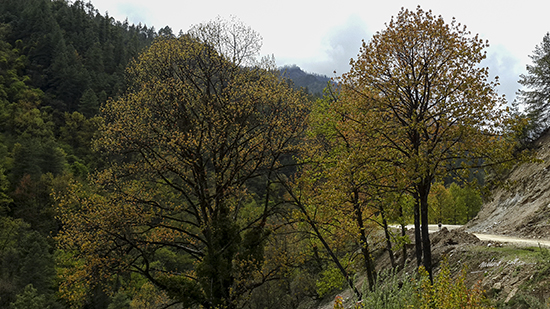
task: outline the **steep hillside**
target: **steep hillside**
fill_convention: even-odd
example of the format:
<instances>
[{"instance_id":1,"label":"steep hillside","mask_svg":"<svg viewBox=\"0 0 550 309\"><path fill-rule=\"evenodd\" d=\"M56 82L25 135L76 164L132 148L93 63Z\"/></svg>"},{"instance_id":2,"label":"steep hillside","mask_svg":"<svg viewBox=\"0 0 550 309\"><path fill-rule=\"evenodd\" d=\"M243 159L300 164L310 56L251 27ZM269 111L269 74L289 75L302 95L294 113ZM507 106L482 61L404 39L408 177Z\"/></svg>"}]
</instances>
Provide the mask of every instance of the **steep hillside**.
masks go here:
<instances>
[{"instance_id":1,"label":"steep hillside","mask_svg":"<svg viewBox=\"0 0 550 309\"><path fill-rule=\"evenodd\" d=\"M88 1L18 0L1 0L0 5L0 39L3 44L9 44L22 61L17 73L27 76L25 83L44 92L41 106L49 106L59 113L78 111L88 117L93 116L97 113L100 105L106 102L108 98L118 96L125 87L124 77L126 65L146 47L150 45L161 33L140 24L135 25L115 20L107 14L103 15ZM172 31L165 28L161 32L168 35Z\"/></svg>"},{"instance_id":2,"label":"steep hillside","mask_svg":"<svg viewBox=\"0 0 550 309\"><path fill-rule=\"evenodd\" d=\"M476 217L466 227L468 232L473 232L495 234L503 234L515 236L522 236L532 238L550 238L550 137L550 133L545 133L537 143L538 148L537 158L542 159L543 163L528 163L515 167L509 175L509 186L505 188L500 188L494 191L490 201L485 203Z\"/></svg>"}]
</instances>

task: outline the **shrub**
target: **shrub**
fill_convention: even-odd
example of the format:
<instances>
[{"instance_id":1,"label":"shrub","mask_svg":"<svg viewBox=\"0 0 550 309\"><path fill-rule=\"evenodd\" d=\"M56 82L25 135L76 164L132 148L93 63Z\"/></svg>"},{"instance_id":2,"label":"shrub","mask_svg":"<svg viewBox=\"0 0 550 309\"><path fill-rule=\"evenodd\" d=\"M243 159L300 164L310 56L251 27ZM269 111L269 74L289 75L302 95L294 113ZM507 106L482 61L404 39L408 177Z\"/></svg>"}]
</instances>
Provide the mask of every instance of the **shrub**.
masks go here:
<instances>
[{"instance_id":1,"label":"shrub","mask_svg":"<svg viewBox=\"0 0 550 309\"><path fill-rule=\"evenodd\" d=\"M485 306L484 301L485 297L478 283L471 288L468 288L465 283L466 271L464 267L458 278L452 279L448 263L445 257L442 264L441 270L435 279L433 284L430 282L428 274L421 266L420 271L420 288L417 293L417 299L421 309L430 309L437 308L446 309L459 308L463 309L474 308L492 308Z\"/></svg>"},{"instance_id":2,"label":"shrub","mask_svg":"<svg viewBox=\"0 0 550 309\"><path fill-rule=\"evenodd\" d=\"M485 303L485 297L480 287L479 283L470 288L467 287L465 282L466 274L466 269L463 269L460 275L455 279L452 278L448 263L446 259L444 259L439 273L436 277L433 284L430 281L428 274L422 266L417 276L403 272L400 274L392 270L383 272L378 275L375 290L371 292L365 292L363 299L355 304L354 309L364 308L375 309L379 308L388 309L414 308L425 309L448 309L459 308L463 309L478 308L492 308ZM334 309L344 309L344 303L342 298L338 296L335 300Z\"/></svg>"}]
</instances>

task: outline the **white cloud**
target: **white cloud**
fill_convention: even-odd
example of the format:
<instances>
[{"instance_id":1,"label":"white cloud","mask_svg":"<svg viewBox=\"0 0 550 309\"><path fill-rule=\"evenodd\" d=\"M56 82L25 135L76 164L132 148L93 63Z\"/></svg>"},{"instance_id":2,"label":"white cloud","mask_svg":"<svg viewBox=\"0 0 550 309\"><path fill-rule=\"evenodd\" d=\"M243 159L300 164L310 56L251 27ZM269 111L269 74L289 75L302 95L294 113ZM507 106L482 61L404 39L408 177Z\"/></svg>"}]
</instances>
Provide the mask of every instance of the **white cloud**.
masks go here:
<instances>
[{"instance_id":1,"label":"white cloud","mask_svg":"<svg viewBox=\"0 0 550 309\"><path fill-rule=\"evenodd\" d=\"M481 65L489 67L489 72L491 80L498 75L500 85L497 89L500 94L505 94L506 98L509 103L512 103L515 97L516 92L522 86L517 82L523 69L518 58L514 57L503 45L489 47L487 57L482 63Z\"/></svg>"},{"instance_id":2,"label":"white cloud","mask_svg":"<svg viewBox=\"0 0 550 309\"><path fill-rule=\"evenodd\" d=\"M121 2L116 4L116 11L115 11L118 16L126 16L129 22L135 24L139 24L146 25L149 27L154 26L153 23L154 17L150 11L144 6L136 3L128 2Z\"/></svg>"},{"instance_id":3,"label":"white cloud","mask_svg":"<svg viewBox=\"0 0 550 309\"><path fill-rule=\"evenodd\" d=\"M341 24L330 29L327 34L323 36L318 48L313 55L305 56L300 58L290 57L277 58L278 64L283 65L297 64L306 71L315 73L324 74L330 77L334 75L333 71L336 71L336 75L340 75L349 71L349 63L351 58L356 58L363 40L368 41L371 35L368 30L365 22L358 15L352 15Z\"/></svg>"},{"instance_id":4,"label":"white cloud","mask_svg":"<svg viewBox=\"0 0 550 309\"><path fill-rule=\"evenodd\" d=\"M398 14L402 5L413 11L418 4L425 10L432 10L435 15L442 15L447 23L454 17L474 33L479 33L483 39L488 39L492 45L499 47L491 52L486 62L492 74L501 76L501 90L511 100L517 87L516 82L520 74L525 72L525 65L530 62L528 57L550 27L547 16L550 6L550 2L537 0L503 0L499 1L481 0L446 1L436 0L388 0L384 1L362 0L341 0L337 1L317 0L280 0L276 2L264 0L214 0L208 1L168 0L91 0L93 4L102 14L106 11L112 16L121 21L128 17L131 23L140 23L160 29L168 24L176 34L180 30L187 31L191 25L209 21L218 15L225 17L234 14L264 37L263 54L274 54L278 64L296 64L308 71L331 75L335 69L339 75L348 71L349 58L356 56L362 39L369 40L372 33L383 29L385 23Z\"/></svg>"}]
</instances>

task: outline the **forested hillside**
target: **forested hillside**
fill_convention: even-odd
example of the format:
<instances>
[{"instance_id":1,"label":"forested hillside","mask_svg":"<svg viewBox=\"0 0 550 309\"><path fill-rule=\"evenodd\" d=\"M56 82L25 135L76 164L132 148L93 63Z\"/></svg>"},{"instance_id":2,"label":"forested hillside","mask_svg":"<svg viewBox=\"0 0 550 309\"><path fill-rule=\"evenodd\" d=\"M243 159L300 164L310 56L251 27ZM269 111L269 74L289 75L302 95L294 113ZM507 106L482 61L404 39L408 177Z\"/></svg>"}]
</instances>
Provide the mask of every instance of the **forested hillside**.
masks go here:
<instances>
[{"instance_id":1,"label":"forested hillside","mask_svg":"<svg viewBox=\"0 0 550 309\"><path fill-rule=\"evenodd\" d=\"M289 79L293 81L293 86L298 89L303 88L306 93L308 93L319 96L322 96L323 92L323 89L325 89L330 81L329 77L323 75L304 72L301 68L295 65L290 66L284 66L279 68L282 77Z\"/></svg>"},{"instance_id":2,"label":"forested hillside","mask_svg":"<svg viewBox=\"0 0 550 309\"><path fill-rule=\"evenodd\" d=\"M3 41L11 45L14 53L25 58L24 66L19 73L29 78L28 85L44 91L43 104L49 106L60 112L71 112L78 111L87 116L93 116L97 111L99 104L118 94L124 86L124 70L129 60L135 56L157 36L155 29L140 25L131 25L126 22L116 21L108 16L102 16L89 2L79 1L70 4L66 1L20 0L7 0L0 3L0 21L3 25Z\"/></svg>"},{"instance_id":3,"label":"forested hillside","mask_svg":"<svg viewBox=\"0 0 550 309\"><path fill-rule=\"evenodd\" d=\"M34 298L40 308L64 306L55 302L57 288L53 238L61 227L55 217L54 203L50 194L54 188L62 189L70 179L84 177L100 163L90 150L90 143L99 123L99 118L95 118L101 105L110 97L116 97L125 87L124 71L129 61L158 36L154 29L116 21L108 16L102 16L91 4L80 1L73 2L42 0L2 0L0 4L0 240L0 307L8 308L18 295L26 299Z\"/></svg>"}]
</instances>

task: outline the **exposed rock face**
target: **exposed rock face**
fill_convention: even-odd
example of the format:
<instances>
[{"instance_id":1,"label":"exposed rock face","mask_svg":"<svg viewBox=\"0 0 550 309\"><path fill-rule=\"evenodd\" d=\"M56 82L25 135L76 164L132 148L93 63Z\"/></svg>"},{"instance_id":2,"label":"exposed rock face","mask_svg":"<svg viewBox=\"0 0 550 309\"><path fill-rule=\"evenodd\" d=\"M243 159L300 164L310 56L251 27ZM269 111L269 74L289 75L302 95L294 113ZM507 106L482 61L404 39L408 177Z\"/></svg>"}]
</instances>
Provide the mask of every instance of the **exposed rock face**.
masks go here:
<instances>
[{"instance_id":1,"label":"exposed rock face","mask_svg":"<svg viewBox=\"0 0 550 309\"><path fill-rule=\"evenodd\" d=\"M515 236L524 236L534 238L550 238L550 132L542 136L537 143L537 158L545 161L541 163L528 163L515 167L509 175L509 188L499 188L494 191L490 201L484 204L476 218L469 222L466 227L468 232L473 232L495 234L503 234Z\"/></svg>"}]
</instances>

